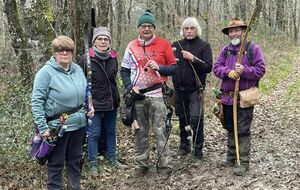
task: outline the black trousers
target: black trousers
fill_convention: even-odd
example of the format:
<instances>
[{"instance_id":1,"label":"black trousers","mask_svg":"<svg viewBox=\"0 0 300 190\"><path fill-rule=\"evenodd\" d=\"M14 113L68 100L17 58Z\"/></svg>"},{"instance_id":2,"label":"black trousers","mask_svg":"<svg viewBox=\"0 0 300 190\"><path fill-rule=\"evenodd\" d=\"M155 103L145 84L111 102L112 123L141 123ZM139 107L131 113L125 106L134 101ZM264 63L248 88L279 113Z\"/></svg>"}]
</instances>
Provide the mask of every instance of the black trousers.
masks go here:
<instances>
[{"instance_id":1,"label":"black trousers","mask_svg":"<svg viewBox=\"0 0 300 190\"><path fill-rule=\"evenodd\" d=\"M59 138L56 145L54 149L49 157L47 167L48 165L48 181L47 185L49 190L62 190L62 173L66 162L66 169L68 181L68 189L80 190L80 182L81 174L80 163L82 152L83 141L83 137L85 133L85 127L74 131L64 133L63 137Z\"/></svg>"},{"instance_id":2,"label":"black trousers","mask_svg":"<svg viewBox=\"0 0 300 190\"><path fill-rule=\"evenodd\" d=\"M190 125L193 131L193 143L195 144L194 151L195 156L203 156L202 147L203 149L204 137L204 109L202 100L199 98L199 94L198 90L190 92L188 91L175 90L176 96L176 114L179 118L180 134L181 146L190 146L190 142L187 138L190 134L185 130L185 126Z\"/></svg>"},{"instance_id":3,"label":"black trousers","mask_svg":"<svg viewBox=\"0 0 300 190\"><path fill-rule=\"evenodd\" d=\"M240 108L238 105L237 112L237 116L238 134L241 135L249 135L250 133L250 129L253 118L253 116L254 106L247 108ZM233 106L231 105L223 105L224 117L224 127L228 132L232 132L234 131L233 116Z\"/></svg>"}]
</instances>

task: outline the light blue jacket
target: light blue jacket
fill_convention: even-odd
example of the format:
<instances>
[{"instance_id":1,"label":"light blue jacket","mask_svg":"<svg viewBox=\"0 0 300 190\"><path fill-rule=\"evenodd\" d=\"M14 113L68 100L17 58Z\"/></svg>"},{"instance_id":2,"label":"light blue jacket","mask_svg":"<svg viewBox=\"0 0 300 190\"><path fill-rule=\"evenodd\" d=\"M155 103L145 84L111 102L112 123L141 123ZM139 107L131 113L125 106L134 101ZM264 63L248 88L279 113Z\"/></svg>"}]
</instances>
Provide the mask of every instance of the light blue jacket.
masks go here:
<instances>
[{"instance_id":1,"label":"light blue jacket","mask_svg":"<svg viewBox=\"0 0 300 190\"><path fill-rule=\"evenodd\" d=\"M34 82L32 94L32 110L36 125L37 125L40 133L42 133L48 128L57 128L61 125L59 119L54 120L47 123L46 121L46 117L50 117L59 114L73 110L83 104L85 99L86 81L84 74L81 68L77 64L71 63L69 71L65 71L56 61L54 57L51 58L37 73L35 77ZM75 113L68 116L65 125L67 125L66 131L73 131L85 126L86 122L85 109L83 108Z\"/></svg>"}]
</instances>

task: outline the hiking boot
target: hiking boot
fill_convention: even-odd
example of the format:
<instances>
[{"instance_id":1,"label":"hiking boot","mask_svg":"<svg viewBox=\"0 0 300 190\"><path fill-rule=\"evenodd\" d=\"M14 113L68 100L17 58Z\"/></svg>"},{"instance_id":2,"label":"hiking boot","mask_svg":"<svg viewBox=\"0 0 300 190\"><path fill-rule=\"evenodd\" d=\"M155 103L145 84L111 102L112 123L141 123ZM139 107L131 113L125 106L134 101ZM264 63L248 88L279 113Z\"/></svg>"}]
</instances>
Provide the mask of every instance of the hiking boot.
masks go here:
<instances>
[{"instance_id":1,"label":"hiking boot","mask_svg":"<svg viewBox=\"0 0 300 190\"><path fill-rule=\"evenodd\" d=\"M235 161L230 160L226 160L226 161L221 162L221 166L226 167L234 167L235 165Z\"/></svg>"},{"instance_id":2,"label":"hiking boot","mask_svg":"<svg viewBox=\"0 0 300 190\"><path fill-rule=\"evenodd\" d=\"M203 155L199 155L201 156L193 156L191 163L192 166L195 167L199 167L203 162Z\"/></svg>"},{"instance_id":3,"label":"hiking boot","mask_svg":"<svg viewBox=\"0 0 300 190\"><path fill-rule=\"evenodd\" d=\"M191 151L191 149L189 145L180 145L178 150L177 154L181 156L184 156L190 153Z\"/></svg>"},{"instance_id":4,"label":"hiking boot","mask_svg":"<svg viewBox=\"0 0 300 190\"><path fill-rule=\"evenodd\" d=\"M129 167L127 165L123 164L117 160L113 161L109 161L108 163L110 167L118 169L126 169Z\"/></svg>"},{"instance_id":5,"label":"hiking boot","mask_svg":"<svg viewBox=\"0 0 300 190\"><path fill-rule=\"evenodd\" d=\"M90 166L89 173L90 175L94 176L98 176L99 172L98 171L98 167L96 166L92 166L91 168Z\"/></svg>"},{"instance_id":6,"label":"hiking boot","mask_svg":"<svg viewBox=\"0 0 300 190\"><path fill-rule=\"evenodd\" d=\"M244 176L249 167L242 165L237 165L234 169L233 171L234 175L240 176Z\"/></svg>"},{"instance_id":7,"label":"hiking boot","mask_svg":"<svg viewBox=\"0 0 300 190\"><path fill-rule=\"evenodd\" d=\"M138 167L134 169L133 174L134 177L140 177L144 176L149 172L149 168L147 167Z\"/></svg>"},{"instance_id":8,"label":"hiking boot","mask_svg":"<svg viewBox=\"0 0 300 190\"><path fill-rule=\"evenodd\" d=\"M172 172L172 169L170 168L161 168L163 169L159 169L159 173L158 173L160 178L165 181L166 180L169 178Z\"/></svg>"}]
</instances>

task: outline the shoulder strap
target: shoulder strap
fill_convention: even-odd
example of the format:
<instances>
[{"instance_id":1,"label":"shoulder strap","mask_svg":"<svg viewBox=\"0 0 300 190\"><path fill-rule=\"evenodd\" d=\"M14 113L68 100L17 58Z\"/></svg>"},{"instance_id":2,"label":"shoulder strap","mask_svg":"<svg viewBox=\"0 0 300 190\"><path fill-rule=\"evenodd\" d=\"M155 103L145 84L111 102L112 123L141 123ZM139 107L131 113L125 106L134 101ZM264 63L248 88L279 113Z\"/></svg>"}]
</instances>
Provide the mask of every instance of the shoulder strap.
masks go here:
<instances>
[{"instance_id":1,"label":"shoulder strap","mask_svg":"<svg viewBox=\"0 0 300 190\"><path fill-rule=\"evenodd\" d=\"M224 53L225 60L226 60L228 55L230 54L228 49L228 45L227 45L224 50L223 55Z\"/></svg>"},{"instance_id":2,"label":"shoulder strap","mask_svg":"<svg viewBox=\"0 0 300 190\"><path fill-rule=\"evenodd\" d=\"M251 65L252 65L253 51L252 53L253 49L254 43L253 44L250 40L247 45L247 47L245 53L250 64Z\"/></svg>"}]
</instances>

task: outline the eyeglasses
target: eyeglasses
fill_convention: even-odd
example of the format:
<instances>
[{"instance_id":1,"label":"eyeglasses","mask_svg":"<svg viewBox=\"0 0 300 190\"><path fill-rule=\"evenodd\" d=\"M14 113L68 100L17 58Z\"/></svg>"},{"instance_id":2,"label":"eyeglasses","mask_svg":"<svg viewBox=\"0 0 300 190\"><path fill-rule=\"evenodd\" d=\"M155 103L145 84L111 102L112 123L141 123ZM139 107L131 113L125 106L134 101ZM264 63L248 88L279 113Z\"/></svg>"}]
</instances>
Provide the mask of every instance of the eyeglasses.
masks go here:
<instances>
[{"instance_id":1,"label":"eyeglasses","mask_svg":"<svg viewBox=\"0 0 300 190\"><path fill-rule=\"evenodd\" d=\"M101 41L108 42L109 40L109 38L101 37L97 37L99 38L95 38L99 41Z\"/></svg>"},{"instance_id":2,"label":"eyeglasses","mask_svg":"<svg viewBox=\"0 0 300 190\"><path fill-rule=\"evenodd\" d=\"M144 24L146 25L141 25L139 26L143 29L146 29L148 26L148 29L153 29L155 27L152 25L148 25Z\"/></svg>"},{"instance_id":3,"label":"eyeglasses","mask_svg":"<svg viewBox=\"0 0 300 190\"><path fill-rule=\"evenodd\" d=\"M184 27L184 30L190 30L188 29L192 30L195 30L197 28L193 26L189 27Z\"/></svg>"},{"instance_id":4,"label":"eyeglasses","mask_svg":"<svg viewBox=\"0 0 300 190\"><path fill-rule=\"evenodd\" d=\"M73 53L73 49L60 49L58 50L57 51L57 52L59 55L63 55L71 52L72 53Z\"/></svg>"}]
</instances>

